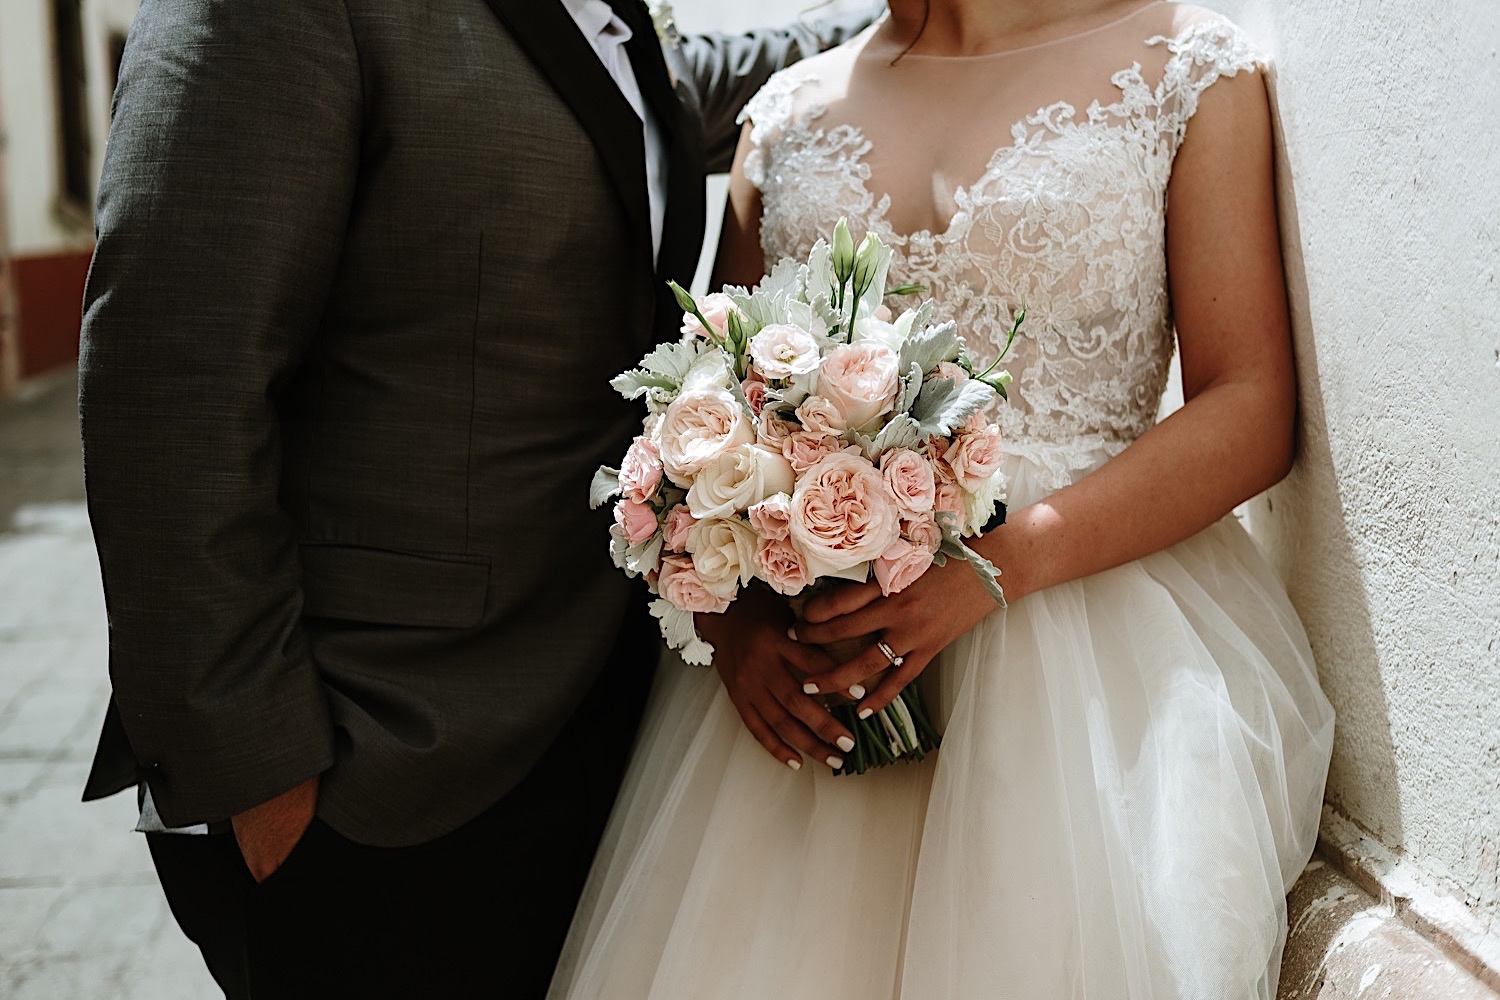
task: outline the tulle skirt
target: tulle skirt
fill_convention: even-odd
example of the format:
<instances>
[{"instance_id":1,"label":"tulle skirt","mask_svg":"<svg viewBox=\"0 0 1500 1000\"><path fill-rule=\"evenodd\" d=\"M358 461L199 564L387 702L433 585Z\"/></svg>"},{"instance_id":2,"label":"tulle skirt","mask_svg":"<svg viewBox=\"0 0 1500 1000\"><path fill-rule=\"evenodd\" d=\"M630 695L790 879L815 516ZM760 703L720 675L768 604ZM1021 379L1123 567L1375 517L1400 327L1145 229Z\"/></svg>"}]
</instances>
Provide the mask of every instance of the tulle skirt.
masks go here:
<instances>
[{"instance_id":1,"label":"tulle skirt","mask_svg":"<svg viewBox=\"0 0 1500 1000\"><path fill-rule=\"evenodd\" d=\"M1182 543L1133 563L1026 597L991 615L950 647L923 677L942 722L944 747L926 761L843 778L812 762L795 773L769 756L745 730L713 671L665 658L624 786L574 924L548 1000L1167 1000L1273 1000L1286 927L1285 896L1314 845L1332 737L1333 711L1320 690L1304 634L1281 586L1237 521L1229 517ZM1042 494L1029 465L1013 463L1010 496L1021 503Z\"/></svg>"}]
</instances>

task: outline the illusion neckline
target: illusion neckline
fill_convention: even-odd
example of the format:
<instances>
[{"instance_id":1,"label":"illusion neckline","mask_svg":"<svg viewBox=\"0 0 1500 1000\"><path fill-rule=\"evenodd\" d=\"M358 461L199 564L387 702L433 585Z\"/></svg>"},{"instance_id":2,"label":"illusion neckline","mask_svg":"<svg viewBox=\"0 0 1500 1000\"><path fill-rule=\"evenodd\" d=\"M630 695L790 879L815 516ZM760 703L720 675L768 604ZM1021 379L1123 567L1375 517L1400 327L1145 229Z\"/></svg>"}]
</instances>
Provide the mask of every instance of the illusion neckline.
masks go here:
<instances>
[{"instance_id":1,"label":"illusion neckline","mask_svg":"<svg viewBox=\"0 0 1500 1000\"><path fill-rule=\"evenodd\" d=\"M900 57L901 61L916 60L927 62L968 62L997 59L1031 52L1078 40L1119 26L1128 22L1144 12L1169 2L1169 0L1152 0L1121 16L1099 25L1052 39L1024 46L997 51L966 55L956 55L914 52L906 52Z\"/></svg>"}]
</instances>

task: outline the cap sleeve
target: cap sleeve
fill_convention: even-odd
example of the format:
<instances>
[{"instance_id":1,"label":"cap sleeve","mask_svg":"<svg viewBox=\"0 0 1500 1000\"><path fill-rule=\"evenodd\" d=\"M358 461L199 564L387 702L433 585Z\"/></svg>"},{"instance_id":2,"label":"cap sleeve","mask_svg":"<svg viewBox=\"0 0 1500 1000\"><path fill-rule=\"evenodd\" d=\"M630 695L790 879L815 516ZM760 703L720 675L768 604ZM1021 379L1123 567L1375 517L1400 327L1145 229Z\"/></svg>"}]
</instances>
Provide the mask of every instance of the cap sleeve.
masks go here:
<instances>
[{"instance_id":1,"label":"cap sleeve","mask_svg":"<svg viewBox=\"0 0 1500 1000\"><path fill-rule=\"evenodd\" d=\"M1266 58L1242 30L1230 21L1216 15L1188 26L1174 37L1158 36L1149 40L1149 44L1166 46L1169 53L1161 85L1163 122L1163 136L1174 154L1184 139L1189 121L1196 112L1201 95L1218 80L1247 72L1263 72L1268 64Z\"/></svg>"},{"instance_id":2,"label":"cap sleeve","mask_svg":"<svg viewBox=\"0 0 1500 1000\"><path fill-rule=\"evenodd\" d=\"M772 76L741 111L737 119L738 123L750 122L750 148L743 167L746 179L758 189L764 190L768 159L775 145L794 117L797 91L809 79L783 71Z\"/></svg>"}]
</instances>

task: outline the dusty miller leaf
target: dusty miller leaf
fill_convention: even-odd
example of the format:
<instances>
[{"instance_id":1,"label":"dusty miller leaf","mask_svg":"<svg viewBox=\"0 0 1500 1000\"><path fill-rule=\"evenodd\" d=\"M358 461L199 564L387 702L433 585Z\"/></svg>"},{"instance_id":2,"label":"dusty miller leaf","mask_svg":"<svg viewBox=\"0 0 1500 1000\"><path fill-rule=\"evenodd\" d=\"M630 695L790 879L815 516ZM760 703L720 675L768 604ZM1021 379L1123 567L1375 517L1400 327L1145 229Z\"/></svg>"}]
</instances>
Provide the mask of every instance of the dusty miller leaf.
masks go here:
<instances>
[{"instance_id":1,"label":"dusty miller leaf","mask_svg":"<svg viewBox=\"0 0 1500 1000\"><path fill-rule=\"evenodd\" d=\"M918 422L923 436L948 436L993 399L995 390L978 380L970 379L959 384L948 378L934 378L923 383L919 394L909 413Z\"/></svg>"},{"instance_id":2,"label":"dusty miller leaf","mask_svg":"<svg viewBox=\"0 0 1500 1000\"><path fill-rule=\"evenodd\" d=\"M901 365L904 370L914 364L919 365L924 374L930 372L943 361L957 361L963 343L957 332L956 324L950 321L937 326L924 328L908 337L902 346Z\"/></svg>"},{"instance_id":3,"label":"dusty miller leaf","mask_svg":"<svg viewBox=\"0 0 1500 1000\"><path fill-rule=\"evenodd\" d=\"M622 491L619 481L619 470L605 466L601 466L594 475L590 486L589 503L591 509L597 509Z\"/></svg>"}]
</instances>

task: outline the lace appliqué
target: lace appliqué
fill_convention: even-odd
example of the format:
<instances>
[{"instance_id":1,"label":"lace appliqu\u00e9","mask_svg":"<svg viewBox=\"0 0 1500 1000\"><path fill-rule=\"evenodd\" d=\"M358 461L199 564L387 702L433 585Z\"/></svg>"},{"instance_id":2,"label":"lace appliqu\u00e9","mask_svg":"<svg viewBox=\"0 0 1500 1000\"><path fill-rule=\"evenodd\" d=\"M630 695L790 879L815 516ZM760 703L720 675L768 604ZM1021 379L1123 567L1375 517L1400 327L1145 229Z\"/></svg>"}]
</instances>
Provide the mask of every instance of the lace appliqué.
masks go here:
<instances>
[{"instance_id":1,"label":"lace appliqu\u00e9","mask_svg":"<svg viewBox=\"0 0 1500 1000\"><path fill-rule=\"evenodd\" d=\"M1044 107L1011 127L1010 143L996 150L979 180L955 193L957 210L944 230L898 233L887 220L891 198L872 194L866 157L872 145L855 124L822 125L826 107L798 96L815 79L784 73L776 75L741 114L753 122L745 174L763 192L762 247L768 261L805 254L844 215L854 230L873 230L894 249L890 282L925 284L941 315L956 320L977 357L999 352L1014 309L1026 306L1027 322L1006 363L1015 378L1010 401L995 411L1010 450L1037 465L1050 489L1062 487L1121 451L1155 423L1173 348L1165 250L1165 198L1172 162L1203 91L1216 80L1263 64L1234 25L1216 19L1146 41L1170 53L1159 83L1148 83L1138 63L1111 76L1119 101L1091 104L1082 115L1065 101Z\"/></svg>"}]
</instances>

